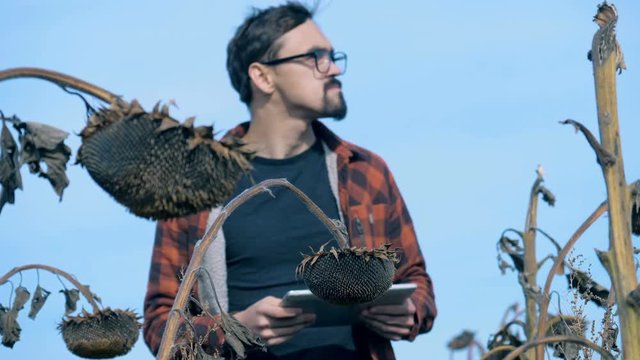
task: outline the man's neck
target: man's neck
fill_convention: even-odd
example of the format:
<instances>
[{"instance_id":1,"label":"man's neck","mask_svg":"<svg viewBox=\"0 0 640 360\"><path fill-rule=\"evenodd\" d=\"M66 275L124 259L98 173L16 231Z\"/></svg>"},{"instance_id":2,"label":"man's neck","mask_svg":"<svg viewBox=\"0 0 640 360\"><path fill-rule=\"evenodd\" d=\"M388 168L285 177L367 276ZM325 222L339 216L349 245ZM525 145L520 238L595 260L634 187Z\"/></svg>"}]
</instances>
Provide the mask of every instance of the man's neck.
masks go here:
<instances>
[{"instance_id":1,"label":"man's neck","mask_svg":"<svg viewBox=\"0 0 640 360\"><path fill-rule=\"evenodd\" d=\"M250 127L243 139L251 150L255 151L256 155L261 157L273 159L285 159L299 154L310 148L316 140L311 124L313 119L303 119L290 116L281 112L269 111L257 111L252 114Z\"/></svg>"}]
</instances>

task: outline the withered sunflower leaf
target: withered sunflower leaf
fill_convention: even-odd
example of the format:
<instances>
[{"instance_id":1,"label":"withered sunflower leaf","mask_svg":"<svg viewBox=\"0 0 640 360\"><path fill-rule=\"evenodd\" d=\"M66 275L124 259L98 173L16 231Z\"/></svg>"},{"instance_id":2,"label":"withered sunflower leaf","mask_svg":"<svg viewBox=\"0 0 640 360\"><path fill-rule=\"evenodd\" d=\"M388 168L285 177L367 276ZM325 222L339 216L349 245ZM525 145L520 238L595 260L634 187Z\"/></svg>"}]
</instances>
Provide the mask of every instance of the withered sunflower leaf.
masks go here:
<instances>
[{"instance_id":1,"label":"withered sunflower leaf","mask_svg":"<svg viewBox=\"0 0 640 360\"><path fill-rule=\"evenodd\" d=\"M463 332L456 336L448 342L447 347L451 350L458 350L467 348L471 345L475 337L475 333L467 330L464 330Z\"/></svg>"},{"instance_id":2,"label":"withered sunflower leaf","mask_svg":"<svg viewBox=\"0 0 640 360\"><path fill-rule=\"evenodd\" d=\"M555 204L556 198L555 196L550 190L543 186L539 186L539 191L542 195L542 199L550 206L554 206Z\"/></svg>"},{"instance_id":3,"label":"withered sunflower leaf","mask_svg":"<svg viewBox=\"0 0 640 360\"><path fill-rule=\"evenodd\" d=\"M3 121L2 130L0 134L0 185L2 189L0 195L0 213L5 203L13 204L15 201L15 190L22 188L21 176L19 171L20 165L17 144L5 123Z\"/></svg>"},{"instance_id":4,"label":"withered sunflower leaf","mask_svg":"<svg viewBox=\"0 0 640 360\"><path fill-rule=\"evenodd\" d=\"M50 294L50 292L43 288L38 285L34 293L31 303L30 312L29 310L28 318L35 319L37 314L43 306L47 299Z\"/></svg>"},{"instance_id":5,"label":"withered sunflower leaf","mask_svg":"<svg viewBox=\"0 0 640 360\"><path fill-rule=\"evenodd\" d=\"M549 322L553 324L547 331L547 336L563 335L584 336L584 320L575 316L558 315L550 318ZM550 343L547 345L554 348L554 356L566 359L577 359L579 354L580 348L578 344L567 342L562 342L558 343ZM582 329L576 333L575 329Z\"/></svg>"},{"instance_id":6,"label":"withered sunflower leaf","mask_svg":"<svg viewBox=\"0 0 640 360\"><path fill-rule=\"evenodd\" d=\"M515 268L518 272L522 273L524 270L524 254L507 253L512 260Z\"/></svg>"},{"instance_id":7,"label":"withered sunflower leaf","mask_svg":"<svg viewBox=\"0 0 640 360\"><path fill-rule=\"evenodd\" d=\"M632 306L637 309L640 309L640 285L631 291L627 297L627 303L628 303Z\"/></svg>"},{"instance_id":8,"label":"withered sunflower leaf","mask_svg":"<svg viewBox=\"0 0 640 360\"><path fill-rule=\"evenodd\" d=\"M15 289L15 298L11 310L17 312L23 309L24 306L30 297L30 293L25 287L21 286L20 286Z\"/></svg>"},{"instance_id":9,"label":"withered sunflower leaf","mask_svg":"<svg viewBox=\"0 0 640 360\"><path fill-rule=\"evenodd\" d=\"M572 269L571 273L566 275L570 287L575 289L586 298L585 299L591 301L600 307L606 307L607 299L609 295L609 290L596 282L586 273L580 270Z\"/></svg>"},{"instance_id":10,"label":"withered sunflower leaf","mask_svg":"<svg viewBox=\"0 0 640 360\"><path fill-rule=\"evenodd\" d=\"M17 322L18 312L17 310L10 310L3 315L4 319L3 324L4 326L2 340L2 344L6 347L13 348L13 345L20 339L21 328Z\"/></svg>"},{"instance_id":11,"label":"withered sunflower leaf","mask_svg":"<svg viewBox=\"0 0 640 360\"><path fill-rule=\"evenodd\" d=\"M77 303L79 300L80 295L79 294L79 290L75 289L65 289L59 291L64 294L65 298L65 315L69 315L77 310Z\"/></svg>"},{"instance_id":12,"label":"withered sunflower leaf","mask_svg":"<svg viewBox=\"0 0 640 360\"><path fill-rule=\"evenodd\" d=\"M1 337L4 333L4 328L6 320L6 316L9 310L9 309L0 304L0 335Z\"/></svg>"},{"instance_id":13,"label":"withered sunflower leaf","mask_svg":"<svg viewBox=\"0 0 640 360\"><path fill-rule=\"evenodd\" d=\"M71 153L70 148L63 142L69 134L61 130L42 123L28 122L22 125L20 129L24 130L24 134L21 138L21 145L22 151L21 158L21 162L28 164L31 172L48 179L58 196L62 197L63 190L68 186L69 182L65 172ZM40 161L44 161L47 168L45 172L40 165Z\"/></svg>"},{"instance_id":14,"label":"withered sunflower leaf","mask_svg":"<svg viewBox=\"0 0 640 360\"><path fill-rule=\"evenodd\" d=\"M54 150L67 138L69 134L62 130L46 124L35 122L24 122L21 127L24 131L24 136L29 136L33 146L39 149Z\"/></svg>"},{"instance_id":15,"label":"withered sunflower leaf","mask_svg":"<svg viewBox=\"0 0 640 360\"><path fill-rule=\"evenodd\" d=\"M244 359L246 356L246 348L258 348L265 349L265 344L240 322L224 312L221 312L221 326L224 333L226 342L231 348L238 358Z\"/></svg>"}]
</instances>

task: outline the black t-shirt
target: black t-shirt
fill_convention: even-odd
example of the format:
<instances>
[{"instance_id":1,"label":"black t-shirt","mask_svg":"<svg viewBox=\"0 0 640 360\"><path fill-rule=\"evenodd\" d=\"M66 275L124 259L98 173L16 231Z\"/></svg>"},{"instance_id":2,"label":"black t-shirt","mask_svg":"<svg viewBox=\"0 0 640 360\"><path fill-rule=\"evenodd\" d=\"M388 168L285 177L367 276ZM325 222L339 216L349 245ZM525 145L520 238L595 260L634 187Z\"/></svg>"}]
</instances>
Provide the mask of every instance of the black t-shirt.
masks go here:
<instances>
[{"instance_id":1,"label":"black t-shirt","mask_svg":"<svg viewBox=\"0 0 640 360\"><path fill-rule=\"evenodd\" d=\"M305 288L304 281L296 279L295 268L302 259L301 253L311 253L310 247L317 251L321 245L331 241L328 246L338 246L331 234L317 217L307 210L306 206L289 190L283 187L271 188L271 193L261 193L240 206L229 216L223 227L226 243L227 279L229 299L229 311L241 311L266 296L282 297L288 290ZM277 160L257 157L252 160L253 169L250 177L244 176L239 182L232 198L253 185L266 179L285 178L308 196L332 219L339 218L338 207L330 186L323 148L320 141L316 141L312 147L300 154L290 158ZM341 348L354 349L350 326L306 328L284 344L272 347L269 351L280 356L313 347L323 349L325 345L337 345ZM301 358L307 358L300 352Z\"/></svg>"}]
</instances>

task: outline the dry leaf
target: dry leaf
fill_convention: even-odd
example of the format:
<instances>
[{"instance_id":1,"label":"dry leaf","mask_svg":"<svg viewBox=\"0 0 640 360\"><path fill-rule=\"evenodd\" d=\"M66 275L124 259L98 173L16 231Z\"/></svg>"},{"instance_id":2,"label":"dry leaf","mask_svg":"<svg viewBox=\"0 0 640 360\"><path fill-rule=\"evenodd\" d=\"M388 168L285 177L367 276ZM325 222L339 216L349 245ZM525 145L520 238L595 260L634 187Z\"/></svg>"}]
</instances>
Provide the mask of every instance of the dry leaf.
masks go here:
<instances>
[{"instance_id":1,"label":"dry leaf","mask_svg":"<svg viewBox=\"0 0 640 360\"><path fill-rule=\"evenodd\" d=\"M77 307L77 303L79 300L79 290L75 289L66 289L64 290L60 290L61 293L64 293L65 297L65 315L68 315L76 311Z\"/></svg>"},{"instance_id":2,"label":"dry leaf","mask_svg":"<svg viewBox=\"0 0 640 360\"><path fill-rule=\"evenodd\" d=\"M640 284L639 286L634 289L634 290L630 292L626 299L628 303L632 306L637 309L640 309Z\"/></svg>"},{"instance_id":3,"label":"dry leaf","mask_svg":"<svg viewBox=\"0 0 640 360\"><path fill-rule=\"evenodd\" d=\"M31 307L29 312L28 317L35 320L37 314L43 306L46 300L50 294L50 292L43 288L38 285L36 289L33 297L31 303Z\"/></svg>"},{"instance_id":4,"label":"dry leaf","mask_svg":"<svg viewBox=\"0 0 640 360\"><path fill-rule=\"evenodd\" d=\"M22 189L22 185L21 176L19 170L20 166L18 149L17 144L3 120L2 129L0 136L0 184L2 188L0 195L0 213L5 203L13 204L15 201L15 189Z\"/></svg>"},{"instance_id":5,"label":"dry leaf","mask_svg":"<svg viewBox=\"0 0 640 360\"><path fill-rule=\"evenodd\" d=\"M64 144L64 140L69 134L61 130L45 124L30 122L23 122L16 127L22 132L20 138L22 151L21 154L21 163L27 163L31 172L49 180L57 195L61 198L64 190L68 185L69 181L66 175L66 165L69 160L71 152L70 148ZM46 166L46 170L42 168L40 164L43 160Z\"/></svg>"},{"instance_id":6,"label":"dry leaf","mask_svg":"<svg viewBox=\"0 0 640 360\"><path fill-rule=\"evenodd\" d=\"M632 231L634 235L640 235L640 181L636 181L630 186L632 187L631 194L631 219Z\"/></svg>"},{"instance_id":7,"label":"dry leaf","mask_svg":"<svg viewBox=\"0 0 640 360\"><path fill-rule=\"evenodd\" d=\"M544 186L539 186L538 191L540 193L544 196L542 198L549 206L554 206L555 204L556 199L554 194Z\"/></svg>"},{"instance_id":8,"label":"dry leaf","mask_svg":"<svg viewBox=\"0 0 640 360\"><path fill-rule=\"evenodd\" d=\"M585 300L594 302L597 305L601 307L606 307L609 294L609 290L596 282L586 273L576 269L572 269L570 273L566 275L570 287L578 290Z\"/></svg>"},{"instance_id":9,"label":"dry leaf","mask_svg":"<svg viewBox=\"0 0 640 360\"><path fill-rule=\"evenodd\" d=\"M510 325L514 323L512 322L502 327L496 334L491 337L488 343L488 349L491 350L499 346L509 345L516 348L522 345L525 342L519 338L517 334L509 331Z\"/></svg>"},{"instance_id":10,"label":"dry leaf","mask_svg":"<svg viewBox=\"0 0 640 360\"><path fill-rule=\"evenodd\" d=\"M512 239L506 236L502 236L499 241L499 247L501 251L507 253L512 260L515 268L518 272L522 273L524 270L524 249L519 244L518 240Z\"/></svg>"},{"instance_id":11,"label":"dry leaf","mask_svg":"<svg viewBox=\"0 0 640 360\"><path fill-rule=\"evenodd\" d=\"M464 349L470 346L473 342L475 335L475 333L465 329L462 333L456 336L448 342L447 347L451 350L459 350Z\"/></svg>"},{"instance_id":12,"label":"dry leaf","mask_svg":"<svg viewBox=\"0 0 640 360\"><path fill-rule=\"evenodd\" d=\"M585 328L583 319L573 316L568 316L561 315L550 318L549 324L553 324L547 332L547 336L564 335L569 335L583 337ZM552 347L554 350L553 356L570 360L575 360L579 358L581 346L578 344L567 342L562 342L558 343L549 343L548 346Z\"/></svg>"},{"instance_id":13,"label":"dry leaf","mask_svg":"<svg viewBox=\"0 0 640 360\"><path fill-rule=\"evenodd\" d=\"M17 321L18 311L16 310L8 310L0 317L3 318L3 327L2 344L6 347L13 348L13 345L18 341L20 337L21 329Z\"/></svg>"},{"instance_id":14,"label":"dry leaf","mask_svg":"<svg viewBox=\"0 0 640 360\"><path fill-rule=\"evenodd\" d=\"M9 309L0 304L0 335L1 337L4 333L4 327L7 311L8 313Z\"/></svg>"},{"instance_id":15,"label":"dry leaf","mask_svg":"<svg viewBox=\"0 0 640 360\"><path fill-rule=\"evenodd\" d=\"M25 287L20 286L16 288L15 293L15 297L13 305L11 310L17 312L23 309L24 306L30 297L30 293L29 292Z\"/></svg>"},{"instance_id":16,"label":"dry leaf","mask_svg":"<svg viewBox=\"0 0 640 360\"><path fill-rule=\"evenodd\" d=\"M232 356L234 355L241 359L245 358L247 349L259 348L264 351L266 351L265 345L260 338L256 336L252 331L247 328L236 319L224 312L221 312L221 325L223 332L224 330L226 344L229 345L230 349L232 352Z\"/></svg>"}]
</instances>

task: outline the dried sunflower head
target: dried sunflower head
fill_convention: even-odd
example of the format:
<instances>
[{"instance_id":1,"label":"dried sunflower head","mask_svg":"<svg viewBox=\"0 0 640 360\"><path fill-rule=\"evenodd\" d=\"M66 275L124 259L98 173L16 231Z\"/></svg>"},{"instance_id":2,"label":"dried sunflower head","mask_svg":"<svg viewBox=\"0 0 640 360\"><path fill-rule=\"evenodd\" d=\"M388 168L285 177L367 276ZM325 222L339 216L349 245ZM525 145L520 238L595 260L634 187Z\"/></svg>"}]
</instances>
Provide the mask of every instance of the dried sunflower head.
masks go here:
<instances>
[{"instance_id":1,"label":"dried sunflower head","mask_svg":"<svg viewBox=\"0 0 640 360\"><path fill-rule=\"evenodd\" d=\"M163 219L191 214L219 205L231 195L240 176L250 169L249 159L252 154L243 149L243 143L237 139L214 140L212 126L193 127L193 117L181 124L170 116L167 104L160 109L158 105L150 112L145 112L136 101L130 103L120 100L108 108L102 109L92 115L81 135L83 141L77 156L78 162L85 166L94 180L106 191L137 216L154 219Z\"/></svg>"},{"instance_id":2,"label":"dried sunflower head","mask_svg":"<svg viewBox=\"0 0 640 360\"><path fill-rule=\"evenodd\" d=\"M342 305L348 305L364 303L372 301L383 294L391 286L395 270L395 265L399 260L398 249L393 249L387 244L375 249L361 248L337 248L333 247L326 252L323 245L318 251L308 255L303 254L304 258L297 268L296 273L301 276L312 293L330 303Z\"/></svg>"},{"instance_id":3,"label":"dried sunflower head","mask_svg":"<svg viewBox=\"0 0 640 360\"><path fill-rule=\"evenodd\" d=\"M107 308L93 314L85 312L78 316L68 316L59 326L64 340L69 350L74 354L83 358L98 359L111 358L128 353L138 339L140 325L136 314L128 310L111 309Z\"/></svg>"}]
</instances>

